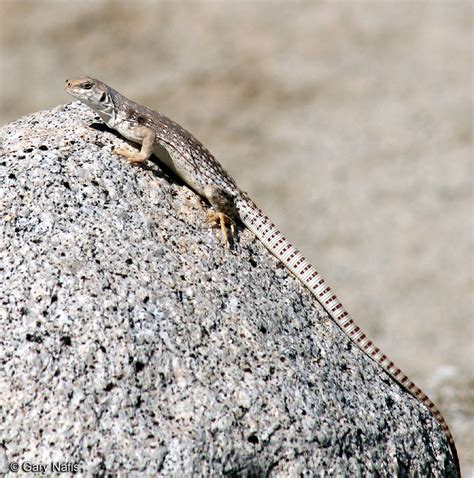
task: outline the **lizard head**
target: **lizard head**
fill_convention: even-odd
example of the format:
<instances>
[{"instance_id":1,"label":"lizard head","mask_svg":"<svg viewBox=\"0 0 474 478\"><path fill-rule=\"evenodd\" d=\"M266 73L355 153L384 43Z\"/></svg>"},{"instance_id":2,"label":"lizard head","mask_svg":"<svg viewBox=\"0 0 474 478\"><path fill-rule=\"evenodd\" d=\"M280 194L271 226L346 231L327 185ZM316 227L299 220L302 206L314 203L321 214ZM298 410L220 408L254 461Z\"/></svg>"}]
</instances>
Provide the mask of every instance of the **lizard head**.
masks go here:
<instances>
[{"instance_id":1,"label":"lizard head","mask_svg":"<svg viewBox=\"0 0 474 478\"><path fill-rule=\"evenodd\" d=\"M100 81L89 77L79 77L81 78L71 80L67 79L65 85L65 91L69 94L78 99L90 107L98 112L108 111L113 104L108 86Z\"/></svg>"}]
</instances>

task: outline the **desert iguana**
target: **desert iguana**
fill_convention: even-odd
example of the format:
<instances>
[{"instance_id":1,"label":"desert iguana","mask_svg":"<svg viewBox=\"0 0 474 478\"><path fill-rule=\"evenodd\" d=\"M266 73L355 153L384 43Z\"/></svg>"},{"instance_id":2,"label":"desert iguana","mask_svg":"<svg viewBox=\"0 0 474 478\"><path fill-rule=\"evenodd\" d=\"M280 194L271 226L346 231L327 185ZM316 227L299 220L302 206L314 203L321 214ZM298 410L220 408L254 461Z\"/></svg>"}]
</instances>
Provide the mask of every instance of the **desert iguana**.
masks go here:
<instances>
[{"instance_id":1,"label":"desert iguana","mask_svg":"<svg viewBox=\"0 0 474 478\"><path fill-rule=\"evenodd\" d=\"M101 81L88 77L66 80L65 90L95 111L109 127L117 131L128 140L141 144L141 151L118 150L114 152L127 158L130 163L143 163L153 154L202 197L206 198L216 211L208 216L208 221L219 223L226 243L228 244L227 228L234 234L235 219L239 219L247 228L251 230L269 251L273 254L308 288L331 317L348 337L364 352L377 363L397 382L430 410L442 428L449 443L460 476L459 462L453 437L443 416L436 406L422 390L416 385L378 348L371 341L354 322L320 274L278 230L268 217L237 186L234 180L223 168L210 152L191 134L175 122L157 112L133 102Z\"/></svg>"}]
</instances>

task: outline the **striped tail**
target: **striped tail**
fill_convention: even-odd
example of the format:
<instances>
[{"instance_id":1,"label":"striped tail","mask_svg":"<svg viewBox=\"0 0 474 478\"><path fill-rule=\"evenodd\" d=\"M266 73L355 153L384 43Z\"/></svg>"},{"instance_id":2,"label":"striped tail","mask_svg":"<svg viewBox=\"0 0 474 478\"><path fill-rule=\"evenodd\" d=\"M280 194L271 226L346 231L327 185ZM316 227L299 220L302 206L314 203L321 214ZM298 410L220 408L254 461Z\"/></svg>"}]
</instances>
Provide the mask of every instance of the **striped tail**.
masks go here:
<instances>
[{"instance_id":1,"label":"striped tail","mask_svg":"<svg viewBox=\"0 0 474 478\"><path fill-rule=\"evenodd\" d=\"M377 347L373 343L354 322L320 274L315 269L289 241L281 234L270 220L251 200L246 197L241 199L236 199L235 205L241 220L250 231L258 237L265 247L283 263L313 294L321 305L349 338L367 355L383 368L393 379L429 409L439 423L445 434L454 458L459 478L461 476L458 456L453 437L443 416L436 406L422 390L415 384Z\"/></svg>"}]
</instances>

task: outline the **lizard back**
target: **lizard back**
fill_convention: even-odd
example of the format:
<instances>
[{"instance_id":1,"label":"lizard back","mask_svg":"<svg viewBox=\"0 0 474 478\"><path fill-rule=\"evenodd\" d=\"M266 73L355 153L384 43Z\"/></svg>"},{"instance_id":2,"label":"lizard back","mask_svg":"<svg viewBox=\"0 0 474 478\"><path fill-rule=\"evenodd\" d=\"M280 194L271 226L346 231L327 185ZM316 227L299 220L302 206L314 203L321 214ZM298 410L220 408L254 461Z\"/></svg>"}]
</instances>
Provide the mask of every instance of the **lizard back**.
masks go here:
<instances>
[{"instance_id":1,"label":"lizard back","mask_svg":"<svg viewBox=\"0 0 474 478\"><path fill-rule=\"evenodd\" d=\"M137 124L152 129L156 134L155 155L177 174L201 196L205 196L204 189L210 184L225 190L229 194L236 195L239 191L234 179L221 165L207 148L194 136L190 132L168 117L158 112L134 102L113 89L109 87L111 98L119 115L119 120L122 124L122 128Z\"/></svg>"}]
</instances>

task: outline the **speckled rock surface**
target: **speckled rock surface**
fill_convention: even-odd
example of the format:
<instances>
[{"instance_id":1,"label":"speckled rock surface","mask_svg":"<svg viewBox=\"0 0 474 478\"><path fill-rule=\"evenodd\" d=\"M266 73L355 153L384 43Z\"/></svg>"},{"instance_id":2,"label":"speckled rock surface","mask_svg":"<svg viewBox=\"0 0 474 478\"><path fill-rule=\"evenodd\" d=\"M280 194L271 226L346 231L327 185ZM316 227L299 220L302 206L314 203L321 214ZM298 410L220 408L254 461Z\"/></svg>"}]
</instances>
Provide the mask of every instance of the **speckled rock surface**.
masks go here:
<instances>
[{"instance_id":1,"label":"speckled rock surface","mask_svg":"<svg viewBox=\"0 0 474 478\"><path fill-rule=\"evenodd\" d=\"M111 152L124 143L84 107L74 103L63 108L32 114L0 129L1 150L0 169L0 462L78 463L83 473L170 476L452 476L455 470L442 432L427 410L410 397L347 340L310 295L245 229L232 250L224 249L218 232L204 225L206 206L197 196L154 163L141 168L128 165Z\"/></svg>"}]
</instances>

